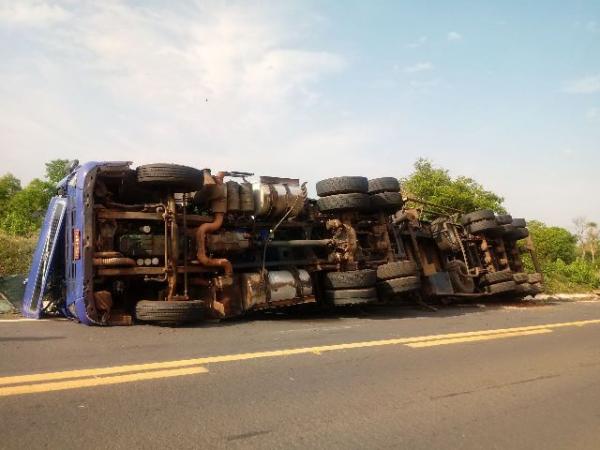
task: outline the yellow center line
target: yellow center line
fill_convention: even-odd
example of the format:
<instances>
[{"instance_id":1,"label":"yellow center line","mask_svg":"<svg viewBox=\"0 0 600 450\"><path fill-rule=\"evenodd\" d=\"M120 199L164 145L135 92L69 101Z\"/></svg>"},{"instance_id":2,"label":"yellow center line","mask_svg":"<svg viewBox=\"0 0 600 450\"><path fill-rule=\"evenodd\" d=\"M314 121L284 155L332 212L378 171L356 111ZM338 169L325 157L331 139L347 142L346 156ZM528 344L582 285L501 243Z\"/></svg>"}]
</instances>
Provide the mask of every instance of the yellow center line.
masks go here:
<instances>
[{"instance_id":1,"label":"yellow center line","mask_svg":"<svg viewBox=\"0 0 600 450\"><path fill-rule=\"evenodd\" d=\"M150 372L134 373L130 374L96 378L86 378L75 380L24 385L5 387L0 387L0 397L6 396L46 392L109 385L163 378L167 378L208 372L207 368L199 367L191 367L169 370L162 370Z\"/></svg>"},{"instance_id":2,"label":"yellow center line","mask_svg":"<svg viewBox=\"0 0 600 450\"><path fill-rule=\"evenodd\" d=\"M552 333L552 329L543 328L534 330L504 333L502 333L487 335L472 336L459 338L441 339L411 343L405 345L412 348L422 348L442 345L446 345L460 343L482 341L498 339L539 334Z\"/></svg>"},{"instance_id":3,"label":"yellow center line","mask_svg":"<svg viewBox=\"0 0 600 450\"><path fill-rule=\"evenodd\" d=\"M193 371L208 364L232 362L306 354L319 355L326 352L395 345L407 345L413 348L421 348L439 345L481 341L517 336L524 336L547 333L555 329L569 327L579 327L600 323L600 319L529 326L432 335L413 337L397 338L299 348L211 356L180 360L158 362L53 372L0 377L0 392L6 392L2 395L15 395L21 391L15 388L2 388L6 386L29 383L42 383L27 386L42 386L26 392L45 392L49 390L57 390L55 386L67 386L82 387L159 378L179 375L168 375L181 372L167 369L182 369L189 366ZM76 382L69 382L64 384L51 382L70 379L83 379ZM101 380L93 384L92 380ZM22 389L26 386L17 386Z\"/></svg>"}]
</instances>

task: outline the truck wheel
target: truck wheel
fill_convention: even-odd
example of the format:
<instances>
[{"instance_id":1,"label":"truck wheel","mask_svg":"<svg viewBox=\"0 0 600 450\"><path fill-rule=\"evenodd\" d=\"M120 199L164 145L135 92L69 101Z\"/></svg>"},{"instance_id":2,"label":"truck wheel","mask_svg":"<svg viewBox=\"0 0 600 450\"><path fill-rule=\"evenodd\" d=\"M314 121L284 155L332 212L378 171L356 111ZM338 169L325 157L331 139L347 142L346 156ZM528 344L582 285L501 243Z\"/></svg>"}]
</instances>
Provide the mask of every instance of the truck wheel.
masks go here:
<instances>
[{"instance_id":1,"label":"truck wheel","mask_svg":"<svg viewBox=\"0 0 600 450\"><path fill-rule=\"evenodd\" d=\"M370 207L370 198L368 194L360 193L347 193L345 194L337 194L321 198L317 200L317 206L321 212L334 212L348 210L368 211Z\"/></svg>"},{"instance_id":2,"label":"truck wheel","mask_svg":"<svg viewBox=\"0 0 600 450\"><path fill-rule=\"evenodd\" d=\"M191 167L173 164L157 163L137 167L136 174L138 183L154 186L159 186L172 189L177 192L190 192L195 191L201 188L203 184L203 175L202 171Z\"/></svg>"},{"instance_id":3,"label":"truck wheel","mask_svg":"<svg viewBox=\"0 0 600 450\"><path fill-rule=\"evenodd\" d=\"M465 226L473 222L484 220L494 220L495 216L494 212L490 210L484 209L485 210L480 210L465 214L461 217L460 221L463 226Z\"/></svg>"},{"instance_id":4,"label":"truck wheel","mask_svg":"<svg viewBox=\"0 0 600 450\"><path fill-rule=\"evenodd\" d=\"M457 260L453 260L448 263L447 266L448 275L455 292L464 293L473 293L475 289L475 284L473 278L469 275L467 267L463 261Z\"/></svg>"},{"instance_id":5,"label":"truck wheel","mask_svg":"<svg viewBox=\"0 0 600 450\"><path fill-rule=\"evenodd\" d=\"M531 284L531 292L533 295L538 294L543 292L543 285L540 283L535 283Z\"/></svg>"},{"instance_id":6,"label":"truck wheel","mask_svg":"<svg viewBox=\"0 0 600 450\"><path fill-rule=\"evenodd\" d=\"M332 301L334 305L338 306L362 304L375 302L378 300L376 288L364 288L362 289L351 289L329 290L325 291L326 298Z\"/></svg>"},{"instance_id":7,"label":"truck wheel","mask_svg":"<svg viewBox=\"0 0 600 450\"><path fill-rule=\"evenodd\" d=\"M324 284L327 290L346 289L367 288L375 286L376 280L376 271L371 269L363 269L365 270L360 270L341 272L329 272L324 275Z\"/></svg>"},{"instance_id":8,"label":"truck wheel","mask_svg":"<svg viewBox=\"0 0 600 450\"><path fill-rule=\"evenodd\" d=\"M539 273L531 273L533 274L528 274L528 281L530 284L541 283L542 279L542 275Z\"/></svg>"},{"instance_id":9,"label":"truck wheel","mask_svg":"<svg viewBox=\"0 0 600 450\"><path fill-rule=\"evenodd\" d=\"M385 280L402 277L413 275L417 274L417 267L415 262L411 261L397 261L384 264L377 267L377 279L381 280Z\"/></svg>"},{"instance_id":10,"label":"truck wheel","mask_svg":"<svg viewBox=\"0 0 600 450\"><path fill-rule=\"evenodd\" d=\"M515 291L518 284L511 280L512 281L506 281L490 285L486 288L489 293L493 294L497 294L507 292Z\"/></svg>"},{"instance_id":11,"label":"truck wheel","mask_svg":"<svg viewBox=\"0 0 600 450\"><path fill-rule=\"evenodd\" d=\"M510 271L500 271L498 272L493 272L482 275L480 279L481 284L486 285L490 285L509 281L513 281L513 273Z\"/></svg>"},{"instance_id":12,"label":"truck wheel","mask_svg":"<svg viewBox=\"0 0 600 450\"><path fill-rule=\"evenodd\" d=\"M531 284L530 284L526 282L522 283L516 285L515 291L519 293L528 294L532 292L531 285Z\"/></svg>"},{"instance_id":13,"label":"truck wheel","mask_svg":"<svg viewBox=\"0 0 600 450\"><path fill-rule=\"evenodd\" d=\"M380 296L384 299L388 299L397 294L418 290L421 286L420 278L417 276L405 276L407 277L396 278L379 282L376 286Z\"/></svg>"},{"instance_id":14,"label":"truck wheel","mask_svg":"<svg viewBox=\"0 0 600 450\"><path fill-rule=\"evenodd\" d=\"M142 300L137 302L135 310L137 319L141 321L161 323L182 323L199 321L203 318L205 310L204 302L199 300L179 301L158 301Z\"/></svg>"},{"instance_id":15,"label":"truck wheel","mask_svg":"<svg viewBox=\"0 0 600 450\"><path fill-rule=\"evenodd\" d=\"M368 194L375 194L385 192L400 192L400 185L398 179L391 177L382 177L368 180Z\"/></svg>"},{"instance_id":16,"label":"truck wheel","mask_svg":"<svg viewBox=\"0 0 600 450\"><path fill-rule=\"evenodd\" d=\"M524 273L520 272L522 273L514 273L513 275L513 279L517 284L527 283L529 278L528 274Z\"/></svg>"},{"instance_id":17,"label":"truck wheel","mask_svg":"<svg viewBox=\"0 0 600 450\"><path fill-rule=\"evenodd\" d=\"M511 215L507 214L503 215L498 215L496 216L496 220L499 225L503 225L512 224L513 219Z\"/></svg>"},{"instance_id":18,"label":"truck wheel","mask_svg":"<svg viewBox=\"0 0 600 450\"><path fill-rule=\"evenodd\" d=\"M504 237L509 240L514 240L514 241L523 239L528 237L529 235L529 230L526 228L514 228L513 230L504 234Z\"/></svg>"},{"instance_id":19,"label":"truck wheel","mask_svg":"<svg viewBox=\"0 0 600 450\"><path fill-rule=\"evenodd\" d=\"M367 178L358 176L345 176L341 177L337 177L321 180L316 183L316 192L319 197L325 197L338 194L359 193L367 193L368 189L368 182Z\"/></svg>"},{"instance_id":20,"label":"truck wheel","mask_svg":"<svg viewBox=\"0 0 600 450\"><path fill-rule=\"evenodd\" d=\"M495 219L488 219L472 222L467 226L469 233L474 234L501 232L502 230L500 226L499 226Z\"/></svg>"},{"instance_id":21,"label":"truck wheel","mask_svg":"<svg viewBox=\"0 0 600 450\"><path fill-rule=\"evenodd\" d=\"M403 201L401 193L397 192L382 192L370 196L371 202L371 208L374 210L382 210L388 212L395 212L400 209L401 209L403 205Z\"/></svg>"},{"instance_id":22,"label":"truck wheel","mask_svg":"<svg viewBox=\"0 0 600 450\"><path fill-rule=\"evenodd\" d=\"M516 218L512 220L512 224L514 227L521 228L525 228L527 225L525 219L521 218Z\"/></svg>"}]
</instances>

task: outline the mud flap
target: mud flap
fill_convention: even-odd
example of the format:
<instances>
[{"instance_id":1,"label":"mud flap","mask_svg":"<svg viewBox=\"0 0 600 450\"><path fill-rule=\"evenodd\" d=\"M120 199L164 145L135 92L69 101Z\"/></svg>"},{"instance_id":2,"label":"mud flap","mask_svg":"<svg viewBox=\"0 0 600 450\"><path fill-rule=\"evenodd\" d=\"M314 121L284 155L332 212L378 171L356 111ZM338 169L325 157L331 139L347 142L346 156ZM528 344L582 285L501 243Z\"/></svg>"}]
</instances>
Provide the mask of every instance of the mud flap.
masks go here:
<instances>
[{"instance_id":1,"label":"mud flap","mask_svg":"<svg viewBox=\"0 0 600 450\"><path fill-rule=\"evenodd\" d=\"M31 265L23 298L22 307L22 312L24 316L37 319L41 317L42 311L42 302L45 295L49 277L57 261L55 257L57 246L59 242L64 242L62 238L64 234L64 219L67 203L67 198L55 196L51 200L47 210Z\"/></svg>"}]
</instances>

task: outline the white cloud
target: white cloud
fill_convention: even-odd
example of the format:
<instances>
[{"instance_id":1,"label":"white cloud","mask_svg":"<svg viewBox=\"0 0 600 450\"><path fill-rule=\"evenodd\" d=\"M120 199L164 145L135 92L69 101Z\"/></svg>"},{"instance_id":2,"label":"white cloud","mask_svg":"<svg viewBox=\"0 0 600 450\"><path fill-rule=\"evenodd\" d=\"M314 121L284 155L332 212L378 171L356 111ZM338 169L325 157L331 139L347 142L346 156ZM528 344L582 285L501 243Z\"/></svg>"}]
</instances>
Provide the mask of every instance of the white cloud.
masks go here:
<instances>
[{"instance_id":1,"label":"white cloud","mask_svg":"<svg viewBox=\"0 0 600 450\"><path fill-rule=\"evenodd\" d=\"M37 2L19 1L14 3L6 2L0 3L0 23L13 25L32 26L39 26L48 25L63 21L70 17L70 13L60 6L55 4L52 5L44 2Z\"/></svg>"},{"instance_id":2,"label":"white cloud","mask_svg":"<svg viewBox=\"0 0 600 450\"><path fill-rule=\"evenodd\" d=\"M459 41L463 39L462 35L459 33L455 31L450 31L447 35L447 40L450 41Z\"/></svg>"},{"instance_id":3,"label":"white cloud","mask_svg":"<svg viewBox=\"0 0 600 450\"><path fill-rule=\"evenodd\" d=\"M588 94L600 92L600 74L596 75L590 76L585 77L575 80L570 81L564 84L563 89L564 92L574 94Z\"/></svg>"},{"instance_id":4,"label":"white cloud","mask_svg":"<svg viewBox=\"0 0 600 450\"><path fill-rule=\"evenodd\" d=\"M428 40L427 36L420 36L418 39L406 45L407 48L412 48L410 49L418 48L425 45L428 41Z\"/></svg>"},{"instance_id":5,"label":"white cloud","mask_svg":"<svg viewBox=\"0 0 600 450\"><path fill-rule=\"evenodd\" d=\"M297 168L294 162L305 161L310 154L326 169L334 166L330 150L320 145L334 143L341 156L343 144L376 142L383 133L370 130L356 134L366 121L341 116L328 110L330 101L318 83L344 72L347 65L345 58L324 48L307 48L302 45L304 35L313 33L314 20L308 25L286 15L287 9L245 4L204 3L199 6L139 7L118 3L103 3L81 5L58 27L36 28L34 32L25 31L33 50L9 52L0 68L0 134L3 148L11 149L3 167L26 181L41 173L43 161L34 166L29 162L62 157L84 160L125 158L140 163L169 161L205 167L246 170L315 179L311 163ZM348 146L345 161L359 166L370 158L354 145ZM295 152L281 152L300 140L307 146Z\"/></svg>"},{"instance_id":6,"label":"white cloud","mask_svg":"<svg viewBox=\"0 0 600 450\"><path fill-rule=\"evenodd\" d=\"M414 73L433 70L434 69L434 65L432 63L427 61L428 62L419 62L411 66L408 66L402 70L406 73Z\"/></svg>"}]
</instances>

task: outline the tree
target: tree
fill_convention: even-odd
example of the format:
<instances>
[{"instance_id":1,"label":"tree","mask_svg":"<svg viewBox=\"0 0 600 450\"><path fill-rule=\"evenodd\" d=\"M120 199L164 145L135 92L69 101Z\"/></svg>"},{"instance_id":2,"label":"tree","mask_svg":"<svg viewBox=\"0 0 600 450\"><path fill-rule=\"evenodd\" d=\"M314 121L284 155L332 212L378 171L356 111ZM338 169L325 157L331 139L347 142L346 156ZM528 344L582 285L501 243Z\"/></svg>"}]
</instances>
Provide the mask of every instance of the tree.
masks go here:
<instances>
[{"instance_id":1,"label":"tree","mask_svg":"<svg viewBox=\"0 0 600 450\"><path fill-rule=\"evenodd\" d=\"M452 178L446 169L435 167L430 160L419 158L414 165L414 172L402 180L403 192L411 197L426 201L437 205L446 206L468 212L480 209L490 209L499 213L506 213L502 204L505 199L486 189L474 179L462 176Z\"/></svg>"},{"instance_id":2,"label":"tree","mask_svg":"<svg viewBox=\"0 0 600 450\"><path fill-rule=\"evenodd\" d=\"M26 188L19 191L7 202L5 213L0 220L0 229L12 235L16 235L27 236L39 229L43 220L44 213L53 194L48 182L36 178L29 183Z\"/></svg>"},{"instance_id":3,"label":"tree","mask_svg":"<svg viewBox=\"0 0 600 450\"><path fill-rule=\"evenodd\" d=\"M595 258L599 244L600 234L597 223L593 222L588 222L586 225L584 239L584 247L590 254L592 263L595 263Z\"/></svg>"},{"instance_id":4,"label":"tree","mask_svg":"<svg viewBox=\"0 0 600 450\"><path fill-rule=\"evenodd\" d=\"M567 264L572 263L576 258L577 253L576 250L577 238L567 230L563 228L554 226L548 226L541 222L537 221L528 221L528 227L535 246L538 257L543 264L546 262L555 262L560 260Z\"/></svg>"},{"instance_id":5,"label":"tree","mask_svg":"<svg viewBox=\"0 0 600 450\"><path fill-rule=\"evenodd\" d=\"M588 223L587 219L583 216L578 216L572 220L574 226L576 239L582 254L582 259L585 259L586 256L585 239L586 224Z\"/></svg>"},{"instance_id":6,"label":"tree","mask_svg":"<svg viewBox=\"0 0 600 450\"><path fill-rule=\"evenodd\" d=\"M4 210L4 206L9 199L19 191L21 190L21 185L20 180L13 175L8 173L0 177L0 207Z\"/></svg>"},{"instance_id":7,"label":"tree","mask_svg":"<svg viewBox=\"0 0 600 450\"><path fill-rule=\"evenodd\" d=\"M45 163L46 180L54 184L55 184L62 180L69 173L70 165L70 161L65 159L56 159L49 162Z\"/></svg>"}]
</instances>

